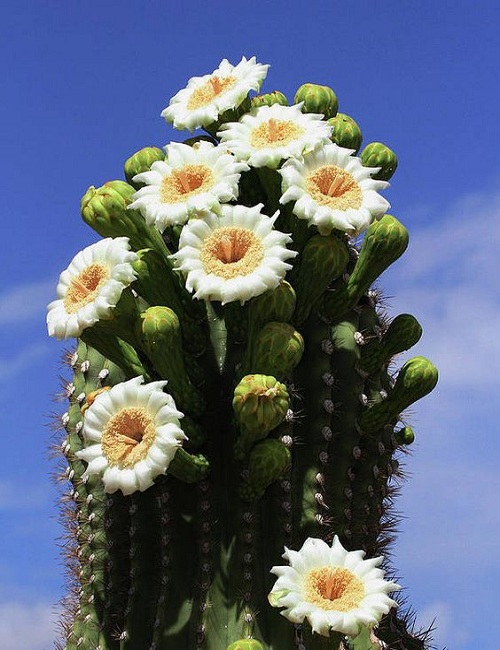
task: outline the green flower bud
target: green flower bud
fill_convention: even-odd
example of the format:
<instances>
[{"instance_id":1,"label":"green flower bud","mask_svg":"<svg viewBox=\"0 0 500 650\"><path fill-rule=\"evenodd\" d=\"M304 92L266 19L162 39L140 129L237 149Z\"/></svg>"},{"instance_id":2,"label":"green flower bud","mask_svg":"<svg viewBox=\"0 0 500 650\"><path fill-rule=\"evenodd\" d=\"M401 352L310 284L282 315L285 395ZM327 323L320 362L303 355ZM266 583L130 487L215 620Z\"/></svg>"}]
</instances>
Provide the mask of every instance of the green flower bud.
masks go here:
<instances>
[{"instance_id":1,"label":"green flower bud","mask_svg":"<svg viewBox=\"0 0 500 650\"><path fill-rule=\"evenodd\" d=\"M394 434L396 440L398 444L405 445L409 445L413 443L415 439L415 435L413 429L409 426L405 426Z\"/></svg>"},{"instance_id":2,"label":"green flower bud","mask_svg":"<svg viewBox=\"0 0 500 650\"><path fill-rule=\"evenodd\" d=\"M167 473L186 483L194 483L200 481L206 477L209 472L210 467L209 462L203 455L193 455L187 452L181 447L176 452L168 468Z\"/></svg>"},{"instance_id":3,"label":"green flower bud","mask_svg":"<svg viewBox=\"0 0 500 650\"><path fill-rule=\"evenodd\" d=\"M258 641L254 639L242 639L230 644L227 648L227 650L264 650L264 646Z\"/></svg>"},{"instance_id":4,"label":"green flower bud","mask_svg":"<svg viewBox=\"0 0 500 650\"><path fill-rule=\"evenodd\" d=\"M253 448L250 457L248 475L245 481L241 486L239 492L242 499L248 501L258 499L263 496L264 492L270 484L278 479L286 470L290 466L291 456L289 449L279 440L271 438L260 442Z\"/></svg>"},{"instance_id":5,"label":"green flower bud","mask_svg":"<svg viewBox=\"0 0 500 650\"><path fill-rule=\"evenodd\" d=\"M168 257L169 252L158 230L152 226L147 225L139 211L127 209L136 190L130 185L123 181L116 180L107 182L99 188L89 187L81 201L81 214L84 221L103 237L118 237L125 236L129 238L132 250L137 250L150 247L156 249L166 259L168 264L173 265Z\"/></svg>"},{"instance_id":6,"label":"green flower bud","mask_svg":"<svg viewBox=\"0 0 500 650\"><path fill-rule=\"evenodd\" d=\"M251 108L257 108L263 106L270 106L276 104L284 106L288 106L289 104L287 99L285 95L279 91L275 91L265 94L261 94L256 96L252 98L251 103Z\"/></svg>"},{"instance_id":7,"label":"green flower bud","mask_svg":"<svg viewBox=\"0 0 500 650\"><path fill-rule=\"evenodd\" d=\"M255 297L249 302L248 313L248 346L242 366L245 372L251 372L252 368L252 360L253 350L256 338L265 323L272 321L288 322L291 319L296 307L296 295L294 289L288 281L283 281L275 288L267 291Z\"/></svg>"},{"instance_id":8,"label":"green flower bud","mask_svg":"<svg viewBox=\"0 0 500 650\"><path fill-rule=\"evenodd\" d=\"M238 460L243 460L247 453L257 441L265 438L268 433L279 425L285 418L290 402L288 392L285 385L277 381L275 377L258 374L246 375L236 386L232 403L234 412L241 431L235 446L235 455Z\"/></svg>"},{"instance_id":9,"label":"green flower bud","mask_svg":"<svg viewBox=\"0 0 500 650\"><path fill-rule=\"evenodd\" d=\"M333 118L337 115L338 105L337 97L334 91L329 87L310 83L306 83L299 87L294 98L294 104L303 102L302 112L311 113L320 113L324 114L327 120Z\"/></svg>"},{"instance_id":10,"label":"green flower bud","mask_svg":"<svg viewBox=\"0 0 500 650\"><path fill-rule=\"evenodd\" d=\"M124 165L124 172L127 180L134 188L138 189L144 185L143 183L133 183L133 177L138 174L147 171L149 171L153 162L165 159L165 152L156 147L144 147L135 153L127 159Z\"/></svg>"},{"instance_id":11,"label":"green flower bud","mask_svg":"<svg viewBox=\"0 0 500 650\"><path fill-rule=\"evenodd\" d=\"M193 316L194 310L189 308L190 304L187 300L183 300L179 297L184 293L179 284L178 276L173 273L163 257L155 249L148 248L137 251L138 259L131 264L138 275L133 285L134 290L151 306L168 306L180 317L183 342L186 350L190 353L198 355L204 352L207 346L207 336L200 325Z\"/></svg>"},{"instance_id":12,"label":"green flower bud","mask_svg":"<svg viewBox=\"0 0 500 650\"><path fill-rule=\"evenodd\" d=\"M297 366L301 359L304 351L304 340L300 333L290 324L281 322L269 322L262 328L255 341L253 360L254 372L268 374L283 379L290 375L293 369Z\"/></svg>"},{"instance_id":13,"label":"green flower bud","mask_svg":"<svg viewBox=\"0 0 500 650\"><path fill-rule=\"evenodd\" d=\"M334 127L333 133L331 137L331 140L338 145L345 148L352 149L357 153L362 144L362 134L360 128L353 118L343 113L338 113L336 116L328 120L328 124Z\"/></svg>"},{"instance_id":14,"label":"green flower bud","mask_svg":"<svg viewBox=\"0 0 500 650\"><path fill-rule=\"evenodd\" d=\"M155 306L148 309L140 315L139 334L143 348L158 374L169 382L168 387L180 410L194 416L200 415L206 406L201 394L190 381L184 363L180 324L179 320L174 311L167 307L161 306Z\"/></svg>"},{"instance_id":15,"label":"green flower bud","mask_svg":"<svg viewBox=\"0 0 500 650\"><path fill-rule=\"evenodd\" d=\"M360 154L362 164L366 167L380 167L379 171L371 176L375 179L387 181L392 177L397 168L398 162L395 152L380 142L374 142L367 145Z\"/></svg>"}]
</instances>

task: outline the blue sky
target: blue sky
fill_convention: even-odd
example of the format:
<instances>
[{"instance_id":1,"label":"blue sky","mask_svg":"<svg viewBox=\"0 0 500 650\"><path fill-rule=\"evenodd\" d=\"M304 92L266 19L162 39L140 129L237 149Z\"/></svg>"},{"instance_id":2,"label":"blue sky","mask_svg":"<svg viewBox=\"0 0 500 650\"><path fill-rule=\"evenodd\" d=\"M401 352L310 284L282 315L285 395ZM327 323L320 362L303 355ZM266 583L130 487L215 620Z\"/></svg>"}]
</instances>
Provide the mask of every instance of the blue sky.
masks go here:
<instances>
[{"instance_id":1,"label":"blue sky","mask_svg":"<svg viewBox=\"0 0 500 650\"><path fill-rule=\"evenodd\" d=\"M189 77L211 72L224 57L235 63L245 54L271 65L263 90L281 89L290 99L304 81L331 85L339 96L340 109L358 120L366 142L381 140L397 151L401 163L386 195L394 213L408 228L412 239L408 252L381 280L393 313L412 311L425 328L422 342L412 352L430 357L441 370L439 388L412 409L417 438L408 466L411 474L398 505L405 516L393 560L422 625L437 617L436 644L459 650L490 647L500 628L496 602L500 575L499 447L497 437L498 410L499 308L498 254L500 213L499 106L500 10L497 1L478 1L307 2L275 0L248 3L215 1L202 3L79 1L19 1L2 10L0 45L4 68L2 78L0 174L3 182L2 282L0 286L0 415L3 426L3 467L0 476L0 637L3 650L46 650L55 636L53 609L65 589L56 539L62 533L57 521L57 492L49 478L56 465L48 457L51 414L64 408L52 398L59 390L61 344L46 337L44 305L54 298L57 277L77 251L98 238L79 218L79 200L88 186L121 177L123 161L143 145L164 145L178 137L158 115Z\"/></svg>"}]
</instances>

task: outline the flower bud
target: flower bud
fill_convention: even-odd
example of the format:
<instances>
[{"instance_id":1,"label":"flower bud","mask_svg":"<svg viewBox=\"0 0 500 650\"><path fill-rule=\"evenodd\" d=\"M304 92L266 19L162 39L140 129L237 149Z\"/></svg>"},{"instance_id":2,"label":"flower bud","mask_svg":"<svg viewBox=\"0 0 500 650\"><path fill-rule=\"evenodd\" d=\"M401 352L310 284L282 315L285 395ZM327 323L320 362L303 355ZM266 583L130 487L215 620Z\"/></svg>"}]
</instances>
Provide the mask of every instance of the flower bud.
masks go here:
<instances>
[{"instance_id":1,"label":"flower bud","mask_svg":"<svg viewBox=\"0 0 500 650\"><path fill-rule=\"evenodd\" d=\"M397 157L394 151L393 151L385 145L379 142L372 142L364 148L360 155L362 164L366 167L373 167L380 168L376 173L372 174L372 179L388 181L393 175L396 170L398 163Z\"/></svg>"},{"instance_id":2,"label":"flower bud","mask_svg":"<svg viewBox=\"0 0 500 650\"><path fill-rule=\"evenodd\" d=\"M235 453L238 460L242 460L246 454L257 441L262 439L283 421L289 407L289 395L285 385L276 380L275 377L260 374L246 375L235 388L233 402L233 409L241 431L235 446Z\"/></svg>"},{"instance_id":3,"label":"flower bud","mask_svg":"<svg viewBox=\"0 0 500 650\"><path fill-rule=\"evenodd\" d=\"M270 106L274 104L278 104L284 106L289 106L288 101L285 95L279 91L273 91L273 92L265 94L258 95L252 98L251 103L251 108L257 108L263 106Z\"/></svg>"},{"instance_id":4,"label":"flower bud","mask_svg":"<svg viewBox=\"0 0 500 650\"><path fill-rule=\"evenodd\" d=\"M333 118L337 115L338 105L337 97L334 91L329 87L310 83L306 83L299 87L294 98L294 105L303 102L302 111L309 113L320 113L324 114L327 120Z\"/></svg>"},{"instance_id":5,"label":"flower bud","mask_svg":"<svg viewBox=\"0 0 500 650\"><path fill-rule=\"evenodd\" d=\"M149 171L153 162L165 159L165 152L156 147L144 147L135 153L127 159L124 165L124 172L127 180L134 188L138 189L145 185L142 183L134 183L132 178L136 175L143 172Z\"/></svg>"},{"instance_id":6,"label":"flower bud","mask_svg":"<svg viewBox=\"0 0 500 650\"><path fill-rule=\"evenodd\" d=\"M343 113L337 113L336 116L328 120L328 124L333 127L333 133L330 139L339 146L350 149L353 149L356 153L361 146L362 140L362 134L360 128L353 118Z\"/></svg>"},{"instance_id":7,"label":"flower bud","mask_svg":"<svg viewBox=\"0 0 500 650\"><path fill-rule=\"evenodd\" d=\"M290 466L291 458L291 454L289 450L281 441L274 438L271 438L260 442L253 448L250 457L248 475L248 479L240 486L240 497L244 500L253 500L261 498L268 486L279 478L286 470Z\"/></svg>"},{"instance_id":8,"label":"flower bud","mask_svg":"<svg viewBox=\"0 0 500 650\"><path fill-rule=\"evenodd\" d=\"M287 323L273 321L266 324L261 330L256 339L253 358L254 372L269 374L280 379L286 378L299 363L304 351L304 340L300 333L291 325Z\"/></svg>"}]
</instances>

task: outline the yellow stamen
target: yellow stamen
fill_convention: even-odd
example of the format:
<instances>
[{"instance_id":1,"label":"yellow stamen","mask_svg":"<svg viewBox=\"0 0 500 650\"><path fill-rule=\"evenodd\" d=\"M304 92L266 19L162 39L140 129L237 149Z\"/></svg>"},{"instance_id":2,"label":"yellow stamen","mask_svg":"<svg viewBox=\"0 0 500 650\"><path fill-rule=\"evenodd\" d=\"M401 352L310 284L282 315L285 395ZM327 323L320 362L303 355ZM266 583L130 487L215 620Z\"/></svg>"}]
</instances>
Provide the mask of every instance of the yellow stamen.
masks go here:
<instances>
[{"instance_id":1,"label":"yellow stamen","mask_svg":"<svg viewBox=\"0 0 500 650\"><path fill-rule=\"evenodd\" d=\"M208 190L214 183L214 179L212 171L208 166L202 165L185 165L183 168L173 170L168 176L164 177L160 190L160 198L163 203L175 203L185 201L187 197L201 193Z\"/></svg>"},{"instance_id":2,"label":"yellow stamen","mask_svg":"<svg viewBox=\"0 0 500 650\"><path fill-rule=\"evenodd\" d=\"M145 458L156 437L156 432L153 419L146 409L141 407L127 407L120 410L111 417L103 429L101 443L104 454L111 465L117 465L121 468L130 467Z\"/></svg>"},{"instance_id":3,"label":"yellow stamen","mask_svg":"<svg viewBox=\"0 0 500 650\"><path fill-rule=\"evenodd\" d=\"M305 580L305 596L306 600L324 610L346 612L357 608L365 595L365 590L362 581L350 571L344 568L335 568L326 566L316 569L310 571Z\"/></svg>"},{"instance_id":4,"label":"yellow stamen","mask_svg":"<svg viewBox=\"0 0 500 650\"><path fill-rule=\"evenodd\" d=\"M187 110L194 110L210 104L214 99L216 97L224 92L229 88L234 85L237 80L236 78L231 76L225 77L212 76L207 82L193 91L187 103Z\"/></svg>"},{"instance_id":5,"label":"yellow stamen","mask_svg":"<svg viewBox=\"0 0 500 650\"><path fill-rule=\"evenodd\" d=\"M263 148L284 146L297 139L304 133L304 129L292 121L285 121L272 118L264 122L254 129L250 137L250 144L256 148Z\"/></svg>"},{"instance_id":6,"label":"yellow stamen","mask_svg":"<svg viewBox=\"0 0 500 650\"><path fill-rule=\"evenodd\" d=\"M321 205L326 205L338 210L357 209L362 206L362 191L358 184L352 175L336 165L326 165L320 167L308 175L306 179L306 189L309 194L315 201Z\"/></svg>"},{"instance_id":7,"label":"yellow stamen","mask_svg":"<svg viewBox=\"0 0 500 650\"><path fill-rule=\"evenodd\" d=\"M72 313L83 307L93 301L97 295L99 290L108 279L110 275L109 268L103 264L95 263L85 268L79 275L72 279L67 291L63 302L66 312Z\"/></svg>"},{"instance_id":8,"label":"yellow stamen","mask_svg":"<svg viewBox=\"0 0 500 650\"><path fill-rule=\"evenodd\" d=\"M249 229L232 226L216 229L204 242L200 252L200 258L206 273L211 273L226 279L247 275L253 272L263 259L264 249L260 239Z\"/></svg>"}]
</instances>

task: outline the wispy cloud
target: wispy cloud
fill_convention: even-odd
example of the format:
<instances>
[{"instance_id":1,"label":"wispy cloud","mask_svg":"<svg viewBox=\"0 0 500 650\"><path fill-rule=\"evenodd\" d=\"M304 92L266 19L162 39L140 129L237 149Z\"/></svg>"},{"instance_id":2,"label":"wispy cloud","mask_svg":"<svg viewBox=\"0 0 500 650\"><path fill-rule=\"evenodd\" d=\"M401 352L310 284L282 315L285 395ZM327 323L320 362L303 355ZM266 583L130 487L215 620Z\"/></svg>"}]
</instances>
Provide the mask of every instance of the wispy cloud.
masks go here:
<instances>
[{"instance_id":1,"label":"wispy cloud","mask_svg":"<svg viewBox=\"0 0 500 650\"><path fill-rule=\"evenodd\" d=\"M0 603L0 641L2 650L48 650L53 647L54 640L57 636L56 629L56 617L53 606L46 603L37 603L30 605L14 602Z\"/></svg>"},{"instance_id":2,"label":"wispy cloud","mask_svg":"<svg viewBox=\"0 0 500 650\"><path fill-rule=\"evenodd\" d=\"M8 380L12 380L12 378L46 356L50 353L50 346L44 343L40 343L26 347L17 352L17 354L10 359L0 358L0 382Z\"/></svg>"},{"instance_id":3,"label":"wispy cloud","mask_svg":"<svg viewBox=\"0 0 500 650\"><path fill-rule=\"evenodd\" d=\"M35 318L39 318L44 312L48 303L55 298L55 289L56 283L55 279L36 281L14 287L7 291L0 294L0 325L5 325L28 321Z\"/></svg>"},{"instance_id":4,"label":"wispy cloud","mask_svg":"<svg viewBox=\"0 0 500 650\"><path fill-rule=\"evenodd\" d=\"M442 379L449 385L476 388L491 386L492 380L496 380L498 372L494 359L500 359L500 338L497 333L500 320L500 268L498 250L500 238L500 193L469 195L453 206L437 221L423 228L410 230L411 241L409 250L381 282L388 295L395 296L388 302L399 310L413 311L424 328L424 339L410 352L427 355L438 366Z\"/></svg>"},{"instance_id":5,"label":"wispy cloud","mask_svg":"<svg viewBox=\"0 0 500 650\"><path fill-rule=\"evenodd\" d=\"M466 644L470 639L471 635L463 629L463 624L456 615L451 604L443 601L433 601L421 610L419 617L419 624L424 628L428 628L432 625L434 629L432 634L433 640L433 644L438 647L445 646L454 650L467 647Z\"/></svg>"}]
</instances>

